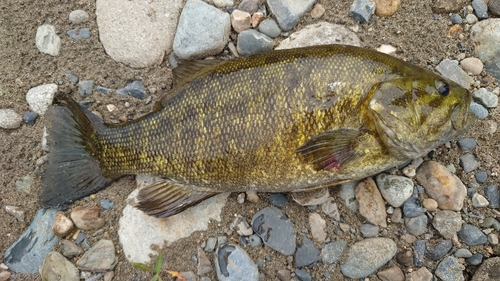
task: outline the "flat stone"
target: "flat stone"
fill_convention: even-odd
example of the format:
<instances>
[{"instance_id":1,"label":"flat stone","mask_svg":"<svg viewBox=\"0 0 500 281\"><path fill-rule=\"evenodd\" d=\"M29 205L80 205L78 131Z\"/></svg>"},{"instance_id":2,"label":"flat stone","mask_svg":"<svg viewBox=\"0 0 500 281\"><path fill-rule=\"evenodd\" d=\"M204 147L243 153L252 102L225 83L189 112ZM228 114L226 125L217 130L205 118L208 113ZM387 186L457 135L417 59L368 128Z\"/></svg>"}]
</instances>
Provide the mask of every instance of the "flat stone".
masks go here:
<instances>
[{"instance_id":1,"label":"flat stone","mask_svg":"<svg viewBox=\"0 0 500 281\"><path fill-rule=\"evenodd\" d=\"M397 50L394 46L386 44L382 44L381 46L376 49L379 52L387 54L395 54Z\"/></svg>"},{"instance_id":2,"label":"flat stone","mask_svg":"<svg viewBox=\"0 0 500 281\"><path fill-rule=\"evenodd\" d=\"M462 272L464 268L464 266L459 264L458 260L454 257L450 256L447 256L439 263L435 271L435 275L438 276L441 280L446 281L461 281L465 280Z\"/></svg>"},{"instance_id":3,"label":"flat stone","mask_svg":"<svg viewBox=\"0 0 500 281\"><path fill-rule=\"evenodd\" d=\"M485 2L482 1L484 0L473 0L472 2L472 6L474 10L474 12L479 19L486 19L488 18L488 14L487 13L488 8Z\"/></svg>"},{"instance_id":4,"label":"flat stone","mask_svg":"<svg viewBox=\"0 0 500 281\"><path fill-rule=\"evenodd\" d=\"M31 88L26 95L26 99L29 105L31 110L42 116L43 116L47 109L50 104L52 104L54 96L58 88L56 84L46 84L35 87Z\"/></svg>"},{"instance_id":5,"label":"flat stone","mask_svg":"<svg viewBox=\"0 0 500 281\"><path fill-rule=\"evenodd\" d=\"M481 74L483 68L483 64L481 60L477 58L471 57L470 58L466 58L461 61L460 62L460 66L467 72L472 74L473 75L477 75Z\"/></svg>"},{"instance_id":6,"label":"flat stone","mask_svg":"<svg viewBox=\"0 0 500 281\"><path fill-rule=\"evenodd\" d=\"M238 6L238 8L239 10L244 11L250 14L255 14L253 13L257 12L259 5L259 1L257 0L242 0Z\"/></svg>"},{"instance_id":7,"label":"flat stone","mask_svg":"<svg viewBox=\"0 0 500 281\"><path fill-rule=\"evenodd\" d=\"M348 251L346 261L340 265L341 272L346 276L354 279L359 278L363 278L373 273L382 267L396 255L397 249L396 243L390 239L386 238L370 238L354 243Z\"/></svg>"},{"instance_id":8,"label":"flat stone","mask_svg":"<svg viewBox=\"0 0 500 281\"><path fill-rule=\"evenodd\" d=\"M94 81L92 80L83 80L85 81L80 81L78 85L79 91L80 96L84 98L89 96L92 94L94 85Z\"/></svg>"},{"instance_id":9,"label":"flat stone","mask_svg":"<svg viewBox=\"0 0 500 281\"><path fill-rule=\"evenodd\" d=\"M223 281L238 281L242 280L255 281L259 281L259 272L256 265L244 250L237 246L232 244L226 244L216 250L215 264L218 280Z\"/></svg>"},{"instance_id":10,"label":"flat stone","mask_svg":"<svg viewBox=\"0 0 500 281\"><path fill-rule=\"evenodd\" d=\"M376 237L377 236L380 229L379 226L367 223L360 225L360 231L364 238Z\"/></svg>"},{"instance_id":11,"label":"flat stone","mask_svg":"<svg viewBox=\"0 0 500 281\"><path fill-rule=\"evenodd\" d=\"M198 253L197 258L198 262L197 269L197 273L198 275L202 275L213 271L210 261L202 248L198 248Z\"/></svg>"},{"instance_id":12,"label":"flat stone","mask_svg":"<svg viewBox=\"0 0 500 281\"><path fill-rule=\"evenodd\" d=\"M473 138L460 138L459 140L458 138L457 144L462 151L469 151L475 148L477 144L476 140Z\"/></svg>"},{"instance_id":13,"label":"flat stone","mask_svg":"<svg viewBox=\"0 0 500 281\"><path fill-rule=\"evenodd\" d=\"M356 213L359 211L359 204L357 200L356 199L355 191L357 184L358 186L359 181L352 181L345 183L341 184L340 189L339 195L344 201L345 206L351 210L352 211Z\"/></svg>"},{"instance_id":14,"label":"flat stone","mask_svg":"<svg viewBox=\"0 0 500 281\"><path fill-rule=\"evenodd\" d=\"M476 43L474 50L475 56L479 58L483 62L487 72L497 79L500 79L500 57L498 48L496 47L500 45L500 19L498 18L483 20L473 25L471 29L471 37Z\"/></svg>"},{"instance_id":15,"label":"flat stone","mask_svg":"<svg viewBox=\"0 0 500 281\"><path fill-rule=\"evenodd\" d=\"M472 281L500 281L500 275L498 270L500 267L500 257L491 257L483 262L480 267L476 270L471 280Z\"/></svg>"},{"instance_id":16,"label":"flat stone","mask_svg":"<svg viewBox=\"0 0 500 281\"><path fill-rule=\"evenodd\" d=\"M287 31L291 30L298 24L300 17L301 17L310 10L316 1L314 0L304 0L300 1L290 0L268 0L267 3L271 11L275 16L282 30Z\"/></svg>"},{"instance_id":17,"label":"flat stone","mask_svg":"<svg viewBox=\"0 0 500 281\"><path fill-rule=\"evenodd\" d=\"M432 274L427 268L424 267L409 273L408 272L406 281L432 281L434 276Z\"/></svg>"},{"instance_id":18,"label":"flat stone","mask_svg":"<svg viewBox=\"0 0 500 281\"><path fill-rule=\"evenodd\" d=\"M35 217L25 232L20 236L18 240L9 247L5 252L3 261L11 271L29 274L35 274L42 265L43 261L48 253L52 251L53 246L57 243L58 239L49 229L52 227L56 213L59 212L55 209L39 209L36 214Z\"/></svg>"},{"instance_id":19,"label":"flat stone","mask_svg":"<svg viewBox=\"0 0 500 281\"><path fill-rule=\"evenodd\" d=\"M280 42L276 49L287 49L328 44L342 44L347 45L360 46L361 42L358 36L353 32L342 25L339 25L326 22L321 22L317 23L311 24L298 31L293 33L287 38Z\"/></svg>"},{"instance_id":20,"label":"flat stone","mask_svg":"<svg viewBox=\"0 0 500 281\"><path fill-rule=\"evenodd\" d=\"M432 3L432 11L435 13L443 13L458 12L466 5L467 1L463 0L437 0Z\"/></svg>"},{"instance_id":21,"label":"flat stone","mask_svg":"<svg viewBox=\"0 0 500 281\"><path fill-rule=\"evenodd\" d=\"M313 265L315 262L321 260L321 258L320 251L315 247L313 241L308 238L304 236L302 239L302 243L299 245L295 254L295 261L296 267L300 267Z\"/></svg>"},{"instance_id":22,"label":"flat stone","mask_svg":"<svg viewBox=\"0 0 500 281\"><path fill-rule=\"evenodd\" d=\"M326 221L322 218L320 214L314 212L309 214L309 223L311 231L311 233L315 241L320 242L324 242L326 239L327 234L325 230L326 226Z\"/></svg>"},{"instance_id":23,"label":"flat stone","mask_svg":"<svg viewBox=\"0 0 500 281\"><path fill-rule=\"evenodd\" d=\"M331 197L329 199L322 204L322 209L325 214L337 221L340 221L340 215L337 204L335 202L335 198Z\"/></svg>"},{"instance_id":24,"label":"flat stone","mask_svg":"<svg viewBox=\"0 0 500 281\"><path fill-rule=\"evenodd\" d=\"M278 37L281 33L281 30L276 22L272 19L265 19L259 24L258 29L260 32L270 37L270 38L274 38Z\"/></svg>"},{"instance_id":25,"label":"flat stone","mask_svg":"<svg viewBox=\"0 0 500 281\"><path fill-rule=\"evenodd\" d=\"M112 270L118 261L117 257L115 255L115 248L112 240L102 239L92 247L78 260L76 264L79 269L94 272L100 272Z\"/></svg>"},{"instance_id":26,"label":"flat stone","mask_svg":"<svg viewBox=\"0 0 500 281\"><path fill-rule=\"evenodd\" d=\"M237 215L231 224L230 227L233 231L235 229L237 233L241 236L249 236L253 234L253 230L252 229L246 220L241 215Z\"/></svg>"},{"instance_id":27,"label":"flat stone","mask_svg":"<svg viewBox=\"0 0 500 281\"><path fill-rule=\"evenodd\" d=\"M231 19L231 24L233 28L237 33L241 33L241 32L250 28L251 22L251 17L250 13L236 9L232 12L230 17Z\"/></svg>"},{"instance_id":28,"label":"flat stone","mask_svg":"<svg viewBox=\"0 0 500 281\"><path fill-rule=\"evenodd\" d=\"M135 68L142 68L156 64L165 54L171 52L178 19L182 6L183 0L161 1L131 1L109 0L96 0L96 18L99 31L99 38L107 54L114 60L125 64Z\"/></svg>"},{"instance_id":29,"label":"flat stone","mask_svg":"<svg viewBox=\"0 0 500 281\"><path fill-rule=\"evenodd\" d=\"M84 251L81 247L77 246L74 242L68 240L62 239L60 243L62 254L66 257L70 258L84 253Z\"/></svg>"},{"instance_id":30,"label":"flat stone","mask_svg":"<svg viewBox=\"0 0 500 281\"><path fill-rule=\"evenodd\" d=\"M426 244L425 240L418 240L413 242L414 256L413 262L415 266L420 267L422 267L426 248Z\"/></svg>"},{"instance_id":31,"label":"flat stone","mask_svg":"<svg viewBox=\"0 0 500 281\"><path fill-rule=\"evenodd\" d=\"M398 207L402 206L407 199L411 197L413 190L414 185L411 179L405 177L393 175L389 175L384 173L381 173L376 176L376 182L378 187L381 194L384 198L390 205L394 207Z\"/></svg>"},{"instance_id":32,"label":"flat stone","mask_svg":"<svg viewBox=\"0 0 500 281\"><path fill-rule=\"evenodd\" d=\"M61 40L59 36L55 32L54 26L47 24L38 27L36 35L36 45L40 52L54 56L58 56L61 44Z\"/></svg>"},{"instance_id":33,"label":"flat stone","mask_svg":"<svg viewBox=\"0 0 500 281\"><path fill-rule=\"evenodd\" d=\"M459 178L448 171L444 165L434 161L425 161L417 170L416 181L423 186L427 194L432 198L437 201L440 209L445 210L452 210L457 211L461 210L466 194L466 188Z\"/></svg>"},{"instance_id":34,"label":"flat stone","mask_svg":"<svg viewBox=\"0 0 500 281\"><path fill-rule=\"evenodd\" d=\"M421 214L421 215L411 218L405 218L405 224L407 231L411 234L415 236L418 236L427 232L427 227L428 219L426 215L425 214Z\"/></svg>"},{"instance_id":35,"label":"flat stone","mask_svg":"<svg viewBox=\"0 0 500 281\"><path fill-rule=\"evenodd\" d=\"M439 243L433 248L427 251L426 256L431 260L436 261L440 259L446 255L452 248L453 246L451 241L449 240L444 240Z\"/></svg>"},{"instance_id":36,"label":"flat stone","mask_svg":"<svg viewBox=\"0 0 500 281\"><path fill-rule=\"evenodd\" d=\"M359 183L356 188L356 198L359 204L359 211L362 216L368 221L373 224L382 226L387 228L385 207L385 203L375 183L372 178L367 178Z\"/></svg>"},{"instance_id":37,"label":"flat stone","mask_svg":"<svg viewBox=\"0 0 500 281\"><path fill-rule=\"evenodd\" d=\"M24 212L21 208L17 206L12 206L9 205L5 206L5 211L16 218L19 221L24 221Z\"/></svg>"},{"instance_id":38,"label":"flat stone","mask_svg":"<svg viewBox=\"0 0 500 281\"><path fill-rule=\"evenodd\" d=\"M485 107L478 103L474 102L472 102L470 106L470 110L477 118L485 120L488 116L488 111Z\"/></svg>"},{"instance_id":39,"label":"flat stone","mask_svg":"<svg viewBox=\"0 0 500 281\"><path fill-rule=\"evenodd\" d=\"M472 254L469 250L465 248L462 248L455 251L454 256L458 258L468 258L472 256Z\"/></svg>"},{"instance_id":40,"label":"flat stone","mask_svg":"<svg viewBox=\"0 0 500 281\"><path fill-rule=\"evenodd\" d=\"M205 252L209 252L210 253L214 251L215 249L216 244L217 240L216 238L211 236L207 238L205 247L204 248Z\"/></svg>"},{"instance_id":41,"label":"flat stone","mask_svg":"<svg viewBox=\"0 0 500 281\"><path fill-rule=\"evenodd\" d=\"M42 280L55 280L76 281L80 280L79 276L79 272L77 268L61 254L57 252L50 252L45 258L42 266L40 270L40 273Z\"/></svg>"},{"instance_id":42,"label":"flat stone","mask_svg":"<svg viewBox=\"0 0 500 281\"><path fill-rule=\"evenodd\" d=\"M118 236L126 258L132 262L139 262L147 264L151 263L149 255L156 255L156 252L149 247L154 244L161 248L166 244L170 244L182 238L189 237L194 231L207 231L210 220L220 222L221 209L225 204L229 193L224 193L203 201L195 206L168 218L156 218L148 215L128 204L123 210L123 214L119 221ZM136 176L138 188L142 188L145 184L153 181L151 177L141 176ZM127 202L133 202L137 196L138 190L134 190L128 197ZM166 256L171 253L165 252Z\"/></svg>"},{"instance_id":43,"label":"flat stone","mask_svg":"<svg viewBox=\"0 0 500 281\"><path fill-rule=\"evenodd\" d=\"M88 21L90 16L89 15L86 11L82 10L74 10L69 14L68 18L71 23L77 25L75 24L80 24L84 23Z\"/></svg>"},{"instance_id":44,"label":"flat stone","mask_svg":"<svg viewBox=\"0 0 500 281\"><path fill-rule=\"evenodd\" d=\"M496 108L498 105L498 96L484 88L481 88L473 92L473 97L481 104L487 108Z\"/></svg>"},{"instance_id":45,"label":"flat stone","mask_svg":"<svg viewBox=\"0 0 500 281\"><path fill-rule=\"evenodd\" d=\"M435 214L432 224L434 227L444 238L449 239L451 238L461 230L462 224L462 219L459 213L454 212L449 210L445 210L439 211Z\"/></svg>"},{"instance_id":46,"label":"flat stone","mask_svg":"<svg viewBox=\"0 0 500 281\"><path fill-rule=\"evenodd\" d=\"M466 259L467 263L471 264L472 265L477 265L481 264L482 261L484 256L480 253L475 253L470 257Z\"/></svg>"},{"instance_id":47,"label":"flat stone","mask_svg":"<svg viewBox=\"0 0 500 281\"><path fill-rule=\"evenodd\" d=\"M52 227L52 232L57 236L62 237L66 236L69 232L73 230L74 226L73 222L67 217L65 216L63 212L58 212L55 217L54 225Z\"/></svg>"},{"instance_id":48,"label":"flat stone","mask_svg":"<svg viewBox=\"0 0 500 281\"><path fill-rule=\"evenodd\" d=\"M91 35L90 30L89 28L81 28L79 29L74 29L68 30L66 34L72 38L77 40L84 39L89 39Z\"/></svg>"},{"instance_id":49,"label":"flat stone","mask_svg":"<svg viewBox=\"0 0 500 281\"><path fill-rule=\"evenodd\" d=\"M489 204L488 200L482 195L478 193L475 193L472 198L472 204L473 206L478 208L483 207L487 207Z\"/></svg>"},{"instance_id":50,"label":"flat stone","mask_svg":"<svg viewBox=\"0 0 500 281\"><path fill-rule=\"evenodd\" d=\"M487 238L486 236L480 229L473 225L469 224L464 224L461 229L458 233L458 235L463 242L470 246L474 246L483 244L487 243Z\"/></svg>"},{"instance_id":51,"label":"flat stone","mask_svg":"<svg viewBox=\"0 0 500 281\"><path fill-rule=\"evenodd\" d=\"M458 66L458 62L447 59L445 59L441 62L440 62L436 68L437 71L446 78L447 78L457 83L463 87L468 89L473 82L474 82L472 78L468 76L468 74Z\"/></svg>"},{"instance_id":52,"label":"flat stone","mask_svg":"<svg viewBox=\"0 0 500 281\"><path fill-rule=\"evenodd\" d=\"M498 185L493 185L485 187L484 192L490 203L492 208L499 208L500 204L500 193Z\"/></svg>"},{"instance_id":53,"label":"flat stone","mask_svg":"<svg viewBox=\"0 0 500 281\"><path fill-rule=\"evenodd\" d=\"M405 277L403 272L400 268L396 266L393 266L386 269L382 270L377 273L377 276L383 281L404 281Z\"/></svg>"},{"instance_id":54,"label":"flat stone","mask_svg":"<svg viewBox=\"0 0 500 281\"><path fill-rule=\"evenodd\" d=\"M425 208L423 208L421 203L418 197L412 197L405 201L403 205L403 213L406 219L407 218L411 218L419 216L422 213L426 211Z\"/></svg>"},{"instance_id":55,"label":"flat stone","mask_svg":"<svg viewBox=\"0 0 500 281\"><path fill-rule=\"evenodd\" d=\"M375 14L380 17L387 17L391 16L396 13L402 1L398 0L375 0L376 5Z\"/></svg>"},{"instance_id":56,"label":"flat stone","mask_svg":"<svg viewBox=\"0 0 500 281\"><path fill-rule=\"evenodd\" d=\"M286 256L291 255L295 252L296 242L295 244L296 238L293 224L289 219L289 218L278 209L274 207L266 207L255 214L252 220L253 231L261 237L265 245L278 252Z\"/></svg>"},{"instance_id":57,"label":"flat stone","mask_svg":"<svg viewBox=\"0 0 500 281\"><path fill-rule=\"evenodd\" d=\"M460 157L460 165L463 169L465 173L469 173L469 172L473 171L479 167L479 163L474 155L475 154L465 154Z\"/></svg>"},{"instance_id":58,"label":"flat stone","mask_svg":"<svg viewBox=\"0 0 500 281\"><path fill-rule=\"evenodd\" d=\"M222 11L200 0L188 0L183 9L179 21L173 44L173 49L175 53L179 58L187 60L199 58L220 53L229 41L229 36L231 28L231 23L229 14Z\"/></svg>"},{"instance_id":59,"label":"flat stone","mask_svg":"<svg viewBox=\"0 0 500 281\"><path fill-rule=\"evenodd\" d=\"M245 56L271 51L274 45L273 39L268 36L253 29L249 29L242 32L238 35L237 50L240 55Z\"/></svg>"},{"instance_id":60,"label":"flat stone","mask_svg":"<svg viewBox=\"0 0 500 281\"><path fill-rule=\"evenodd\" d=\"M328 264L332 264L336 262L342 255L343 254L347 244L346 241L340 239L329 243L325 245L321 251L321 257L323 262Z\"/></svg>"},{"instance_id":61,"label":"flat stone","mask_svg":"<svg viewBox=\"0 0 500 281\"><path fill-rule=\"evenodd\" d=\"M330 195L329 192L328 188L320 188L309 191L297 192L291 192L290 194L295 202L303 206L314 206L322 204L327 201Z\"/></svg>"},{"instance_id":62,"label":"flat stone","mask_svg":"<svg viewBox=\"0 0 500 281\"><path fill-rule=\"evenodd\" d=\"M97 206L90 207L86 206L76 206L71 213L71 218L75 224L79 229L87 230L98 229L104 226L105 221L101 218L99 218L99 214L100 208Z\"/></svg>"},{"instance_id":63,"label":"flat stone","mask_svg":"<svg viewBox=\"0 0 500 281\"><path fill-rule=\"evenodd\" d=\"M376 3L372 0L354 0L349 12L353 19L363 24L368 22L375 12L376 7Z\"/></svg>"},{"instance_id":64,"label":"flat stone","mask_svg":"<svg viewBox=\"0 0 500 281\"><path fill-rule=\"evenodd\" d=\"M23 117L14 110L12 109L0 109L0 128L7 129L16 129L20 127L23 121Z\"/></svg>"}]
</instances>

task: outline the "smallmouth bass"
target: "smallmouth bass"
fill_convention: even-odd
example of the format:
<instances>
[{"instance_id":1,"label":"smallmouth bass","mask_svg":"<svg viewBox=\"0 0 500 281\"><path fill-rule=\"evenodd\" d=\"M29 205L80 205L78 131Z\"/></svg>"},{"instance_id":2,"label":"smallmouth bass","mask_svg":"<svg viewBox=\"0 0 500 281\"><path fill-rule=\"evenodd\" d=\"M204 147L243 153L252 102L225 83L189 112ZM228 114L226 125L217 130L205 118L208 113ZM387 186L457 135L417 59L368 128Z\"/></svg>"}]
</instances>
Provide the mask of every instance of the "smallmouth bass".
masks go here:
<instances>
[{"instance_id":1,"label":"smallmouth bass","mask_svg":"<svg viewBox=\"0 0 500 281\"><path fill-rule=\"evenodd\" d=\"M66 105L51 108L47 117L48 143L50 150L47 167L42 181L41 202L46 206L64 205L95 192L121 176L131 174L147 174L161 176L165 179L139 191L137 207L151 215L166 218L220 192L253 190L269 192L301 191L328 186L371 176L425 154L439 145L456 137L469 127L475 118L468 112L472 97L470 92L457 84L427 70L382 53L357 47L340 45L327 45L276 51L225 61L192 62L174 71L178 76L171 91L157 103L153 112L125 124L109 125L69 98L64 98Z\"/></svg>"}]
</instances>

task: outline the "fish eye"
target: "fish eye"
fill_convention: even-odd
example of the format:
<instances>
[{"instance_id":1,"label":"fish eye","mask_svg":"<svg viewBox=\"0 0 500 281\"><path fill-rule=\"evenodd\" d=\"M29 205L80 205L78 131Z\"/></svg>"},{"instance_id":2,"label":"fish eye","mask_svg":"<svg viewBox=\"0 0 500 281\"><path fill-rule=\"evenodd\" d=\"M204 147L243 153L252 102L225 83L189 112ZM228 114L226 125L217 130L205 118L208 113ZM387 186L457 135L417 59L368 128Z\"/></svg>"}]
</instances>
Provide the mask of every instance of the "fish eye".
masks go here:
<instances>
[{"instance_id":1,"label":"fish eye","mask_svg":"<svg viewBox=\"0 0 500 281\"><path fill-rule=\"evenodd\" d=\"M437 90L441 96L447 96L449 93L450 89L448 84L440 80L436 80L435 85Z\"/></svg>"}]
</instances>

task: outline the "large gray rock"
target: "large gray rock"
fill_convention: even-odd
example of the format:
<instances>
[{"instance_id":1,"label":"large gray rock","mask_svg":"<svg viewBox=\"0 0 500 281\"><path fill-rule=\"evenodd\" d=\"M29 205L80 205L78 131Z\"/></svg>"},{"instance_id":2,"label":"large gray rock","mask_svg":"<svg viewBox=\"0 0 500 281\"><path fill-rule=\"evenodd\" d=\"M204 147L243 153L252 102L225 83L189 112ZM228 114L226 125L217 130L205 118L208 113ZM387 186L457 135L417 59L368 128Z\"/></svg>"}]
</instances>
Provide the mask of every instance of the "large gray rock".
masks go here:
<instances>
[{"instance_id":1,"label":"large gray rock","mask_svg":"<svg viewBox=\"0 0 500 281\"><path fill-rule=\"evenodd\" d=\"M310 10L316 1L314 0L268 0L267 2L271 11L275 16L282 30L288 31L292 29L299 23L300 17Z\"/></svg>"},{"instance_id":2,"label":"large gray rock","mask_svg":"<svg viewBox=\"0 0 500 281\"><path fill-rule=\"evenodd\" d=\"M477 44L475 48L475 55L484 62L485 67L488 72L497 79L500 79L500 48L497 47L500 45L500 19L496 18L496 19L483 20L475 24L471 29L471 38L475 40Z\"/></svg>"},{"instance_id":3,"label":"large gray rock","mask_svg":"<svg viewBox=\"0 0 500 281\"><path fill-rule=\"evenodd\" d=\"M108 55L114 60L128 65L137 68L147 67L156 63L161 59L164 54L171 51L177 22L183 1L179 0L157 1L131 1L109 0L96 0L96 13L100 39Z\"/></svg>"},{"instance_id":4,"label":"large gray rock","mask_svg":"<svg viewBox=\"0 0 500 281\"><path fill-rule=\"evenodd\" d=\"M467 89L473 82L473 78L469 77L467 73L458 66L458 61L453 61L448 59L444 59L436 68L437 71L446 78L447 78L459 84L463 87Z\"/></svg>"},{"instance_id":5,"label":"large gray rock","mask_svg":"<svg viewBox=\"0 0 500 281\"><path fill-rule=\"evenodd\" d=\"M178 57L182 59L193 59L216 54L221 52L229 40L229 36L231 28L230 15L200 0L188 0L182 11L174 40L173 50Z\"/></svg>"},{"instance_id":6,"label":"large gray rock","mask_svg":"<svg viewBox=\"0 0 500 281\"><path fill-rule=\"evenodd\" d=\"M307 26L299 31L292 34L287 38L282 41L276 49L286 49L318 45L331 44L340 44L360 46L360 38L353 32L341 25L333 24L326 22L319 22Z\"/></svg>"}]
</instances>

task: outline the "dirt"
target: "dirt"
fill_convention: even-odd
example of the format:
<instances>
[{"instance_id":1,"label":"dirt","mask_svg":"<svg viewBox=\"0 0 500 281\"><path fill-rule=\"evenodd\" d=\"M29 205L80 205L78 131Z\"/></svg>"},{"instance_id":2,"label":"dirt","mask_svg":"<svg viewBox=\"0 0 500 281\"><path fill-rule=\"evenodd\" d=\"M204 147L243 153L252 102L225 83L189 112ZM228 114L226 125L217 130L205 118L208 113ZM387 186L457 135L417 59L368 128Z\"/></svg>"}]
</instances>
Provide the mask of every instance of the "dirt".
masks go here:
<instances>
[{"instance_id":1,"label":"dirt","mask_svg":"<svg viewBox=\"0 0 500 281\"><path fill-rule=\"evenodd\" d=\"M143 69L133 69L110 59L99 40L95 11L95 2L90 0L70 1L53 1L1 0L0 5L0 108L12 108L21 115L30 110L24 97L30 88L43 84L56 83L61 91L73 91L72 97L80 99L75 87L65 78L65 71L70 70L82 80L94 80L95 84L114 89L122 88L130 81L141 80L146 89L155 88L156 92L152 94L153 102L147 103L141 100L115 94L107 95L96 92L87 99L93 103L90 109L100 112L107 123L117 123L119 117L132 115L138 117L150 111L155 102L171 88L171 68L166 60L159 65ZM314 22L325 21L345 25L350 28L359 28L358 33L363 47L375 48L383 44L390 44L399 49L395 55L409 62L433 69L443 58L455 59L460 52L458 44L466 47L466 57L471 56L474 46L466 30L462 39L457 36L446 37L451 24L446 14L435 17L428 1L404 1L396 14L388 18L373 17L368 24L358 25L347 15L352 0L320 0L327 12L319 19L314 19L308 14L303 17L297 27L288 34ZM24 124L17 130L0 130L0 258L4 255L7 248L14 243L29 225L40 206L37 200L40 183L40 171L36 169L35 161L42 156L41 141L44 118L40 117L34 126ZM198 232L167 247L165 259L163 268L179 271L196 271L196 265L191 261L200 243L209 236L225 235L235 214L241 214L250 222L253 214L260 209L270 205L267 201L268 194L260 193L260 203L236 203L236 194L232 194L223 210L222 222L212 222L207 231ZM115 280L150 280L151 275L135 268L125 259L118 240L118 221L125 206L125 198L135 187L134 176L127 176L115 182L91 199L83 199L71 205L67 213L73 208L80 205L97 205L101 199L108 198L116 204L112 210L100 212L106 221L105 230L116 245L119 261L115 269ZM480 170L489 170L500 167L500 135L488 133L491 124L500 122L499 110L491 110L487 121L480 121L464 136L476 138L479 146L473 151L481 162ZM261 272L265 274L267 280L275 280L277 270L284 268L294 271L294 266L285 257L266 247L244 248L255 262L259 257L265 265ZM62 40L60 56L55 57L40 53L34 44L37 27L45 23L51 23ZM453 164L457 167L457 174L465 184L474 182L474 172L466 174L458 167L459 157L462 153L453 141L451 148L439 147L433 158L444 164ZM304 234L302 228L308 229L307 209L290 201L282 210L294 222L299 241ZM365 220L344 206L336 188L332 187L330 191L337 200L344 221L357 230ZM328 236L332 240L341 238L351 244L362 239L358 231L345 233L339 231L332 219L327 218ZM332 280L344 280L337 266L333 271L320 262L307 270L318 280L324 279L323 272L329 272ZM403 225L390 223L383 235L397 242L399 251L412 246L399 238ZM79 26L71 25L68 19L69 12L80 8L90 13L90 21ZM66 31L81 27L90 27L92 37L88 40L74 40L65 35ZM31 175L34 180L29 194L25 195L16 190L15 182L27 175ZM25 222L19 222L4 210L7 205L19 206L25 213ZM15 274L14 280L41 280L38 275ZM113 115L105 108L106 104L114 104L119 108ZM498 177L490 176L482 187L498 182ZM468 280L476 267L467 265L465 273ZM241 245L239 237L232 233L229 240ZM434 232L434 236L429 240L432 244L441 240L440 236ZM425 265L432 271L438 263L426 261ZM491 210L483 209L480 214L492 216ZM90 237L92 245L103 236ZM491 255L481 247L477 249L487 257ZM214 272L207 275L212 280L217 280ZM470 200L466 199L468 209L472 208ZM499 255L498 245L492 251ZM369 280L379 280L373 274ZM320 250L325 245L316 243ZM172 280L167 274L163 280ZM396 264L395 259L386 266ZM285 38L280 36L275 43ZM407 271L411 269L400 267Z\"/></svg>"}]
</instances>

